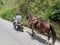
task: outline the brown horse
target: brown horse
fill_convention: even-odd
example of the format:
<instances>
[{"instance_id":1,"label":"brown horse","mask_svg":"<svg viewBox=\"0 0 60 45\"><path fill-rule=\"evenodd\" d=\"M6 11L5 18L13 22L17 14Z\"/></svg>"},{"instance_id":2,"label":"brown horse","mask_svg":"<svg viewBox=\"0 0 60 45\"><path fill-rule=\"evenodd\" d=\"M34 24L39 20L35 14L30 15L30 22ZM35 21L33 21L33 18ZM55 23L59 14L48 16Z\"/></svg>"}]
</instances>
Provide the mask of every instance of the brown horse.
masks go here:
<instances>
[{"instance_id":1,"label":"brown horse","mask_svg":"<svg viewBox=\"0 0 60 45\"><path fill-rule=\"evenodd\" d=\"M53 40L52 44L54 45L54 44L56 40L56 33L53 26L52 25L52 24L44 20L41 19L43 18L37 18L37 21L34 23L33 19L32 21L33 16L29 13L26 15L26 19L30 20L29 21L29 25L31 26L32 30L32 36L35 34L33 29L36 28L41 29L42 32L48 37L48 41L45 43L47 44L50 39L51 35L50 35L52 32L52 42ZM50 34L50 32L51 32L51 33Z\"/></svg>"}]
</instances>

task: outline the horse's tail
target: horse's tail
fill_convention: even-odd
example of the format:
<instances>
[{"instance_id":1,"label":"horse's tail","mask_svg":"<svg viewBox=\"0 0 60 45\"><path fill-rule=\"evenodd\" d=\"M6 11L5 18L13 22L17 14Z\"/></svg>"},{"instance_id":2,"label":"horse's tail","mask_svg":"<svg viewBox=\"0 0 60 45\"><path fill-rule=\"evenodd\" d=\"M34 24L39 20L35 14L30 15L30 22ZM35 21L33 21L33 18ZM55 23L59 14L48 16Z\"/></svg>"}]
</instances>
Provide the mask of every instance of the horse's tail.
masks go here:
<instances>
[{"instance_id":1,"label":"horse's tail","mask_svg":"<svg viewBox=\"0 0 60 45\"><path fill-rule=\"evenodd\" d=\"M55 43L56 39L56 33L53 26L51 25L50 24L50 28L52 35L53 43Z\"/></svg>"}]
</instances>

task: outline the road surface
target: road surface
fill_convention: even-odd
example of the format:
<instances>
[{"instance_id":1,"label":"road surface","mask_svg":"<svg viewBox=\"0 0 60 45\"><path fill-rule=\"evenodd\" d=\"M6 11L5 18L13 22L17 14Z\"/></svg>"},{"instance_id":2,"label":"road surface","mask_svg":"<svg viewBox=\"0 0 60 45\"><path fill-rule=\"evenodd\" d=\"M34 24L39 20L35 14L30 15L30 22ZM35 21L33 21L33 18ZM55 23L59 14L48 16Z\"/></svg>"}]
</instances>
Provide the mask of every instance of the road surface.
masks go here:
<instances>
[{"instance_id":1,"label":"road surface","mask_svg":"<svg viewBox=\"0 0 60 45\"><path fill-rule=\"evenodd\" d=\"M25 28L24 31L25 32L23 32L18 31L17 33L17 31L13 29L13 26L11 22L1 19L0 20L0 45L45 45L45 39L43 38L47 38L45 36L36 34L36 35L33 36L35 37L31 37L31 30L29 28ZM56 41L55 45L60 45L60 41Z\"/></svg>"}]
</instances>

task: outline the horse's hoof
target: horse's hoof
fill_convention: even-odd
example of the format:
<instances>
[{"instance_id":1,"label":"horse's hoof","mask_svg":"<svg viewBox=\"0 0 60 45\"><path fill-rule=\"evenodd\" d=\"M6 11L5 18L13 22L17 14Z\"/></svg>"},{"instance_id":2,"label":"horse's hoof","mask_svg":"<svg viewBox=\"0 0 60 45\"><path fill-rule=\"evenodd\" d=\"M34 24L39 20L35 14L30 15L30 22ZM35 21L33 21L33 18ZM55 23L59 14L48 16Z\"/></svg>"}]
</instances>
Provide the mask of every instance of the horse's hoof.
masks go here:
<instances>
[{"instance_id":1,"label":"horse's hoof","mask_svg":"<svg viewBox=\"0 0 60 45\"><path fill-rule=\"evenodd\" d=\"M35 34L34 31L33 34Z\"/></svg>"},{"instance_id":2,"label":"horse's hoof","mask_svg":"<svg viewBox=\"0 0 60 45\"><path fill-rule=\"evenodd\" d=\"M33 33L31 36L33 37Z\"/></svg>"}]
</instances>

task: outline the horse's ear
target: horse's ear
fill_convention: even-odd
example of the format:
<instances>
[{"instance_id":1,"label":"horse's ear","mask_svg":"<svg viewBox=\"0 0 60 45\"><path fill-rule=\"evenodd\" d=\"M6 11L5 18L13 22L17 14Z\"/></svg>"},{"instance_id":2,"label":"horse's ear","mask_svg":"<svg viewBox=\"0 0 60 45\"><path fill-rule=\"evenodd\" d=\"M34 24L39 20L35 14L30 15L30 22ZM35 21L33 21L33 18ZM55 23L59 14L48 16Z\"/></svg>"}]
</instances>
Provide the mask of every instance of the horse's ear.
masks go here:
<instances>
[{"instance_id":1,"label":"horse's ear","mask_svg":"<svg viewBox=\"0 0 60 45\"><path fill-rule=\"evenodd\" d=\"M26 19L28 19L28 14L26 14Z\"/></svg>"}]
</instances>

